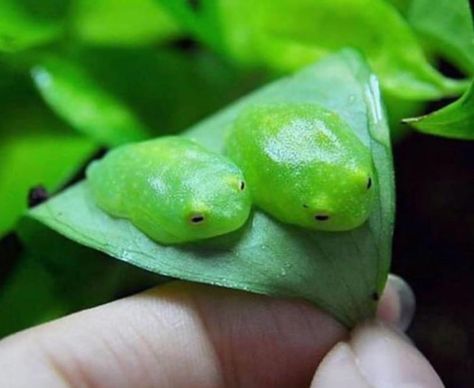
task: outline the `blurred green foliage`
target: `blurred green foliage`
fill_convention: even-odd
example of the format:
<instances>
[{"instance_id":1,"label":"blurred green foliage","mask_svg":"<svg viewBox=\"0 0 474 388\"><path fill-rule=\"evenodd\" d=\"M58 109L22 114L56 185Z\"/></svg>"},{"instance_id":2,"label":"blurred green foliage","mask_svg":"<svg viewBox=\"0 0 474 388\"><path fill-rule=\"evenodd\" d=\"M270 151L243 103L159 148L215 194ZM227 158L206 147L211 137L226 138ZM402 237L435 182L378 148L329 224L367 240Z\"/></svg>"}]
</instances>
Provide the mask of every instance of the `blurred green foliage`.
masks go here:
<instances>
[{"instance_id":1,"label":"blurred green foliage","mask_svg":"<svg viewBox=\"0 0 474 388\"><path fill-rule=\"evenodd\" d=\"M408 20L415 30L426 43L430 49L451 61L457 66L471 76L474 75L474 25L468 1L462 0L437 0L434 7L433 2L429 0L413 0L408 9Z\"/></svg>"},{"instance_id":2,"label":"blurred green foliage","mask_svg":"<svg viewBox=\"0 0 474 388\"><path fill-rule=\"evenodd\" d=\"M13 52L48 43L58 38L64 32L65 26L65 21L70 3L68 0L45 0L40 2L33 0L4 0L0 2L0 51Z\"/></svg>"},{"instance_id":3,"label":"blurred green foliage","mask_svg":"<svg viewBox=\"0 0 474 388\"><path fill-rule=\"evenodd\" d=\"M97 45L106 46L110 45L123 46L144 46L175 37L180 34L180 28L170 15L163 11L154 0L76 0L71 11L73 16L72 27L73 33L82 41L90 45Z\"/></svg>"},{"instance_id":4,"label":"blurred green foliage","mask_svg":"<svg viewBox=\"0 0 474 388\"><path fill-rule=\"evenodd\" d=\"M0 99L0 205L0 237L13 228L20 214L26 209L28 190L34 186L42 184L49 192L54 192L76 173L79 167L87 161L97 149L95 142L86 137L80 136L69 128L50 111L36 94L27 76L13 74L4 69L2 74L8 77L6 82L1 87L2 93Z\"/></svg>"},{"instance_id":5,"label":"blurred green foliage","mask_svg":"<svg viewBox=\"0 0 474 388\"><path fill-rule=\"evenodd\" d=\"M34 82L44 99L56 113L78 131L106 146L114 146L130 142L146 139L150 134L137 117L129 110L127 106L105 91L79 67L67 60L52 56L48 56L38 61L31 71Z\"/></svg>"},{"instance_id":6,"label":"blurred green foliage","mask_svg":"<svg viewBox=\"0 0 474 388\"><path fill-rule=\"evenodd\" d=\"M171 0L4 0L0 2L0 237L16 231L15 225L26 208L26 199L30 187L41 184L54 193L80 174L88 160L99 150L139 138L178 132L274 77L294 70L342 47L353 46L365 54L382 82L393 135L400 136L400 119L425 113L426 101L461 94L470 82L445 77L435 68L440 56L468 77L474 75L472 18L468 0L339 0L335 1L283 0L271 1ZM56 315L111 299L127 288L123 276L117 284L115 270L83 267L80 283L67 273L81 264L76 257L95 256L90 251L71 243L66 251L60 244L35 244L35 233L24 239L25 253L9 273L6 264L14 259L0 256L0 268L6 272L7 282L0 290L0 332L4 334ZM419 129L440 135L473 138L472 91L452 106L419 121ZM91 282L92 294L103 295L98 299L80 291L69 293L57 285L66 279L72 291L98 276L115 291L101 291ZM52 271L43 261L63 251ZM140 283L142 274L136 272L129 277ZM36 289L38 301L29 297ZM38 239L53 239L37 233Z\"/></svg>"},{"instance_id":7,"label":"blurred green foliage","mask_svg":"<svg viewBox=\"0 0 474 388\"><path fill-rule=\"evenodd\" d=\"M263 66L278 71L289 72L310 64L328 53L349 46L354 47L364 52L386 91L392 95L407 99L424 100L459 94L464 86L456 81L445 78L430 65L425 57L412 29L399 13L384 0L298 0L277 0L243 1L202 0L198 9L193 9L189 2L182 0L161 0L195 36L240 63Z\"/></svg>"}]
</instances>

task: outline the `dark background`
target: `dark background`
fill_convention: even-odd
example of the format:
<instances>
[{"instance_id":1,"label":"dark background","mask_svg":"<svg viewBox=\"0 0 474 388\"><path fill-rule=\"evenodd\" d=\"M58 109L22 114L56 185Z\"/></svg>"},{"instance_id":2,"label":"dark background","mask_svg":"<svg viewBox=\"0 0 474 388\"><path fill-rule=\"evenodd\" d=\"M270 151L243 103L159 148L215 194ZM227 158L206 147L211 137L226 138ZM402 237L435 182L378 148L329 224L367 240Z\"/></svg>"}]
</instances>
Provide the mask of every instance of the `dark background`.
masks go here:
<instances>
[{"instance_id":1,"label":"dark background","mask_svg":"<svg viewBox=\"0 0 474 388\"><path fill-rule=\"evenodd\" d=\"M417 309L414 322L409 330L409 335L430 361L448 387L464 388L474 386L474 193L474 142L463 142L415 134L407 137L394 146L394 153L397 188L397 206L392 271L406 279L414 290L417 300Z\"/></svg>"}]
</instances>

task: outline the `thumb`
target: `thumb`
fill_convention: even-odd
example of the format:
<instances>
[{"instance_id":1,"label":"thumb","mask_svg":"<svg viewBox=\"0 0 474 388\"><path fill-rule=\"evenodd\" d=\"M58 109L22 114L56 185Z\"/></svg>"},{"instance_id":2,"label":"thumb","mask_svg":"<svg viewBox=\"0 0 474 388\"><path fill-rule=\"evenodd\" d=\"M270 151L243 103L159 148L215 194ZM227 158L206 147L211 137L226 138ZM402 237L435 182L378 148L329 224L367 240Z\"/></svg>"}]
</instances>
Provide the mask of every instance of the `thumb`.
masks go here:
<instances>
[{"instance_id":1,"label":"thumb","mask_svg":"<svg viewBox=\"0 0 474 388\"><path fill-rule=\"evenodd\" d=\"M404 335L396 332L381 323L370 323L357 328L353 333L349 342L341 342L328 353L320 365L313 379L311 388L337 388L341 387L364 388L374 387L379 388L415 388L443 388L443 384L433 368L420 352L414 347Z\"/></svg>"}]
</instances>

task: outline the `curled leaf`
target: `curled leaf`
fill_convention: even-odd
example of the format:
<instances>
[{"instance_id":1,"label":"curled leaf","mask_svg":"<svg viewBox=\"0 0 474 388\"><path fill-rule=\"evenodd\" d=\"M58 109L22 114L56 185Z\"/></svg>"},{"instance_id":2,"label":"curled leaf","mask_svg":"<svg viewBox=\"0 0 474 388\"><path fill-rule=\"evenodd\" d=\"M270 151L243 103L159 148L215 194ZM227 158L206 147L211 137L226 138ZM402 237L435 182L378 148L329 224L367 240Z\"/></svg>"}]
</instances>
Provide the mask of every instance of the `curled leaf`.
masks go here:
<instances>
[{"instance_id":1,"label":"curled leaf","mask_svg":"<svg viewBox=\"0 0 474 388\"><path fill-rule=\"evenodd\" d=\"M469 140L474 140L474 81L467 92L459 99L451 104L444 107L437 111L420 117L404 119L403 122L409 124L420 132L444 137Z\"/></svg>"},{"instance_id":2,"label":"curled leaf","mask_svg":"<svg viewBox=\"0 0 474 388\"><path fill-rule=\"evenodd\" d=\"M241 230L221 237L185 245L165 246L152 241L126 220L112 218L96 206L86 183L81 183L30 211L29 216L75 241L147 270L172 277L277 296L304 298L330 313L346 326L351 327L361 320L373 316L378 298L383 289L389 268L394 207L394 188L389 134L376 77L372 74L364 60L357 52L346 50L325 59L293 76L281 80L261 89L187 131L184 135L195 139L213 151L222 151L227 131L241 110L250 104L262 102L310 102L319 104L338 113L350 124L356 135L371 152L375 170L373 185L376 202L368 221L358 228L345 232L313 232L277 222L269 216L257 209L249 221Z\"/></svg>"}]
</instances>

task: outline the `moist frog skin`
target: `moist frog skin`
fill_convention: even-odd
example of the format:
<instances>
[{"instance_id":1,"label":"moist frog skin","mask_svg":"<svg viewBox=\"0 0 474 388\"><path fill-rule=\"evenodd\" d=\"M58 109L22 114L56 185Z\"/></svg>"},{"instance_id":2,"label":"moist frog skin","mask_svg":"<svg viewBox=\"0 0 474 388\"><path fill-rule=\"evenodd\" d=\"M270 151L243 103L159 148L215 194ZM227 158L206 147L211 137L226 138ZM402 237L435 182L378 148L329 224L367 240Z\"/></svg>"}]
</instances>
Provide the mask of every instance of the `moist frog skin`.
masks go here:
<instances>
[{"instance_id":1,"label":"moist frog skin","mask_svg":"<svg viewBox=\"0 0 474 388\"><path fill-rule=\"evenodd\" d=\"M347 123L338 114L314 104L294 104L281 104L254 105L246 109L238 116L227 138L226 153L243 171L253 198L254 204L284 223L294 224L308 229L330 231L344 231L358 227L368 218L373 201L374 173L370 151L354 133Z\"/></svg>"}]
</instances>

